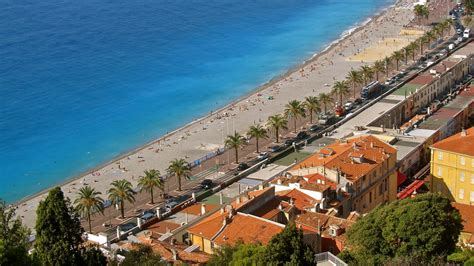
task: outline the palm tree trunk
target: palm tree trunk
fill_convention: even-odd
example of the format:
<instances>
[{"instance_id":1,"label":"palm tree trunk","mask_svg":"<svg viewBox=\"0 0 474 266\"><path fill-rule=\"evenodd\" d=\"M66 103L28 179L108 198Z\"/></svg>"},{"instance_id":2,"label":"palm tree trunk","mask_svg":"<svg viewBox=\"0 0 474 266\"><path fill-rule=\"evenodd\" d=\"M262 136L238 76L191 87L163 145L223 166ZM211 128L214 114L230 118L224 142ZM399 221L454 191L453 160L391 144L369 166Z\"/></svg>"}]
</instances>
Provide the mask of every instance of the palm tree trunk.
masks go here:
<instances>
[{"instance_id":1,"label":"palm tree trunk","mask_svg":"<svg viewBox=\"0 0 474 266\"><path fill-rule=\"evenodd\" d=\"M89 227L89 232L92 233L91 220L90 215L90 211L87 212L87 216Z\"/></svg>"},{"instance_id":2,"label":"palm tree trunk","mask_svg":"<svg viewBox=\"0 0 474 266\"><path fill-rule=\"evenodd\" d=\"M294 131L296 134L297 130L297 126L296 115L294 118Z\"/></svg>"},{"instance_id":3,"label":"palm tree trunk","mask_svg":"<svg viewBox=\"0 0 474 266\"><path fill-rule=\"evenodd\" d=\"M279 143L279 131L278 126L276 129L275 127L276 139L276 143Z\"/></svg>"},{"instance_id":4,"label":"palm tree trunk","mask_svg":"<svg viewBox=\"0 0 474 266\"><path fill-rule=\"evenodd\" d=\"M178 191L181 191L181 176L179 175L177 175L178 183Z\"/></svg>"},{"instance_id":5,"label":"palm tree trunk","mask_svg":"<svg viewBox=\"0 0 474 266\"><path fill-rule=\"evenodd\" d=\"M325 102L324 105L325 115L327 113L327 109L326 104Z\"/></svg>"},{"instance_id":6,"label":"palm tree trunk","mask_svg":"<svg viewBox=\"0 0 474 266\"><path fill-rule=\"evenodd\" d=\"M376 78L378 82L379 79L379 71L374 72L376 73ZM354 92L354 99L355 97L355 90Z\"/></svg>"},{"instance_id":7,"label":"palm tree trunk","mask_svg":"<svg viewBox=\"0 0 474 266\"><path fill-rule=\"evenodd\" d=\"M259 152L259 139L257 136L256 141L256 148L258 154Z\"/></svg>"},{"instance_id":8,"label":"palm tree trunk","mask_svg":"<svg viewBox=\"0 0 474 266\"><path fill-rule=\"evenodd\" d=\"M125 218L124 213L124 203L122 198L120 205L122 218Z\"/></svg>"},{"instance_id":9,"label":"palm tree trunk","mask_svg":"<svg viewBox=\"0 0 474 266\"><path fill-rule=\"evenodd\" d=\"M310 124L312 124L313 120L313 111L310 111Z\"/></svg>"},{"instance_id":10,"label":"palm tree trunk","mask_svg":"<svg viewBox=\"0 0 474 266\"><path fill-rule=\"evenodd\" d=\"M237 165L239 163L238 160L238 147L236 147L234 148L235 152L236 161Z\"/></svg>"},{"instance_id":11,"label":"palm tree trunk","mask_svg":"<svg viewBox=\"0 0 474 266\"><path fill-rule=\"evenodd\" d=\"M151 204L154 204L153 190L152 186L150 189L151 197Z\"/></svg>"},{"instance_id":12,"label":"palm tree trunk","mask_svg":"<svg viewBox=\"0 0 474 266\"><path fill-rule=\"evenodd\" d=\"M356 94L355 83L352 84L353 90L353 97L355 100Z\"/></svg>"},{"instance_id":13,"label":"palm tree trunk","mask_svg":"<svg viewBox=\"0 0 474 266\"><path fill-rule=\"evenodd\" d=\"M399 60L396 60L397 70L398 72L399 70Z\"/></svg>"}]
</instances>

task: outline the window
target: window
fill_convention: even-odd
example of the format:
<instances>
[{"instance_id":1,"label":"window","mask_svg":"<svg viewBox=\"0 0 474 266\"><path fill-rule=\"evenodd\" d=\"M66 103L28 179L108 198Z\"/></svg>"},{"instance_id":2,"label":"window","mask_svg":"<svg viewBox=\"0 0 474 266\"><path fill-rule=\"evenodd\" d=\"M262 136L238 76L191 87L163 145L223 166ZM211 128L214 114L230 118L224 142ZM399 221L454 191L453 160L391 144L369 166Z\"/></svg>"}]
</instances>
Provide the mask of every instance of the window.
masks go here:
<instances>
[{"instance_id":1,"label":"window","mask_svg":"<svg viewBox=\"0 0 474 266\"><path fill-rule=\"evenodd\" d=\"M460 158L460 163L461 165L465 165L465 159L462 155Z\"/></svg>"},{"instance_id":2,"label":"window","mask_svg":"<svg viewBox=\"0 0 474 266\"><path fill-rule=\"evenodd\" d=\"M443 160L443 154L440 150L438 153L438 160Z\"/></svg>"},{"instance_id":3,"label":"window","mask_svg":"<svg viewBox=\"0 0 474 266\"><path fill-rule=\"evenodd\" d=\"M461 171L460 174L460 181L463 182L464 182L464 176L465 178L464 172Z\"/></svg>"},{"instance_id":4,"label":"window","mask_svg":"<svg viewBox=\"0 0 474 266\"><path fill-rule=\"evenodd\" d=\"M442 168L440 167L438 167L437 175L440 177L442 176Z\"/></svg>"},{"instance_id":5,"label":"window","mask_svg":"<svg viewBox=\"0 0 474 266\"><path fill-rule=\"evenodd\" d=\"M464 189L459 189L459 199L464 199Z\"/></svg>"},{"instance_id":6,"label":"window","mask_svg":"<svg viewBox=\"0 0 474 266\"><path fill-rule=\"evenodd\" d=\"M470 202L474 202L474 191L471 191L470 194Z\"/></svg>"}]
</instances>

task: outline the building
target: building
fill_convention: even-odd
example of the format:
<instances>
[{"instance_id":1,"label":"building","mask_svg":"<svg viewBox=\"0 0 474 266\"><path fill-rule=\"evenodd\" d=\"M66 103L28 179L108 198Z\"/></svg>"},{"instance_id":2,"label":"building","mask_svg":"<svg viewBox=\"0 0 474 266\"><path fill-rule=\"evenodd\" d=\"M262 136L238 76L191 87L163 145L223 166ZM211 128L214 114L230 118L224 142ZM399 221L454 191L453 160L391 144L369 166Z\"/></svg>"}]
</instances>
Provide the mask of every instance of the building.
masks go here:
<instances>
[{"instance_id":1,"label":"building","mask_svg":"<svg viewBox=\"0 0 474 266\"><path fill-rule=\"evenodd\" d=\"M318 243L321 243L319 248L320 252L330 252L337 255L345 248L347 238L345 233L348 229L360 216L360 215L355 212L351 213L346 219L337 217L330 215L321 213L309 212L305 212L297 217L295 221L298 228L305 230L312 231L318 234L321 239Z\"/></svg>"},{"instance_id":2,"label":"building","mask_svg":"<svg viewBox=\"0 0 474 266\"><path fill-rule=\"evenodd\" d=\"M397 150L388 144L371 135L365 135L344 140L338 140L326 146L293 167L285 173L286 180L277 179L272 185L277 187L277 191L284 187L298 190L320 200L319 209L334 208L339 216L346 217L352 210L361 213L367 213L381 203L392 201L396 199L397 187L397 179L396 164ZM334 207L329 203L335 203Z\"/></svg>"},{"instance_id":3,"label":"building","mask_svg":"<svg viewBox=\"0 0 474 266\"><path fill-rule=\"evenodd\" d=\"M431 174L432 180L430 189L434 192L439 192L447 196L453 201L469 205L474 203L474 128L470 128L438 142L431 146Z\"/></svg>"},{"instance_id":4,"label":"building","mask_svg":"<svg viewBox=\"0 0 474 266\"><path fill-rule=\"evenodd\" d=\"M267 188L246 193L244 196L240 196L233 202L222 209L201 220L187 229L188 237L189 241L201 251L209 254L213 254L214 250L224 245L232 245L240 241L244 243L258 243L267 244L274 235L280 233L286 225L251 214L274 199L275 195L275 190L272 186Z\"/></svg>"},{"instance_id":5,"label":"building","mask_svg":"<svg viewBox=\"0 0 474 266\"><path fill-rule=\"evenodd\" d=\"M456 203L452 203L453 207L455 207L460 212L462 220L463 228L460 235L459 239L459 243L463 246L466 246L470 248L474 248L474 206L464 204Z\"/></svg>"}]
</instances>

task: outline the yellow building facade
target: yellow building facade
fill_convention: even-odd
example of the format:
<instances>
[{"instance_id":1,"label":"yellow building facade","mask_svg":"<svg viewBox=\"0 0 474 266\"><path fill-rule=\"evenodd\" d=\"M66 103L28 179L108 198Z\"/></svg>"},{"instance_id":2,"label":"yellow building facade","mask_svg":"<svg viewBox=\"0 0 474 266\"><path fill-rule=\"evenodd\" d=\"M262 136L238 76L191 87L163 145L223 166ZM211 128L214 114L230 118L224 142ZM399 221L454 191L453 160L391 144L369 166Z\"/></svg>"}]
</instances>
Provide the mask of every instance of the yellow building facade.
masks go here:
<instances>
[{"instance_id":1,"label":"yellow building facade","mask_svg":"<svg viewBox=\"0 0 474 266\"><path fill-rule=\"evenodd\" d=\"M435 144L431 147L431 175L432 181L430 187L432 192L438 192L448 197L453 201L469 205L474 204L474 128L471 128L439 142Z\"/></svg>"}]
</instances>

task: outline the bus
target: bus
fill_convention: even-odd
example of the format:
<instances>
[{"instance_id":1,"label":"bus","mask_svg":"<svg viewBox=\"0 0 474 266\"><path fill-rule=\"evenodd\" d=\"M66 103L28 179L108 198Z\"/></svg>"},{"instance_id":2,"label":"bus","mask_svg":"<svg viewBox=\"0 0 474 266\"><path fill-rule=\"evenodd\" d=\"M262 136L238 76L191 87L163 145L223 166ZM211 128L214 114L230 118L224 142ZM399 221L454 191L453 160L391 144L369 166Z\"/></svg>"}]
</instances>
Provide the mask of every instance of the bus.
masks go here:
<instances>
[{"instance_id":1,"label":"bus","mask_svg":"<svg viewBox=\"0 0 474 266\"><path fill-rule=\"evenodd\" d=\"M368 99L370 99L380 94L382 87L379 81L374 81L370 83L361 90L361 98L365 100Z\"/></svg>"}]
</instances>

